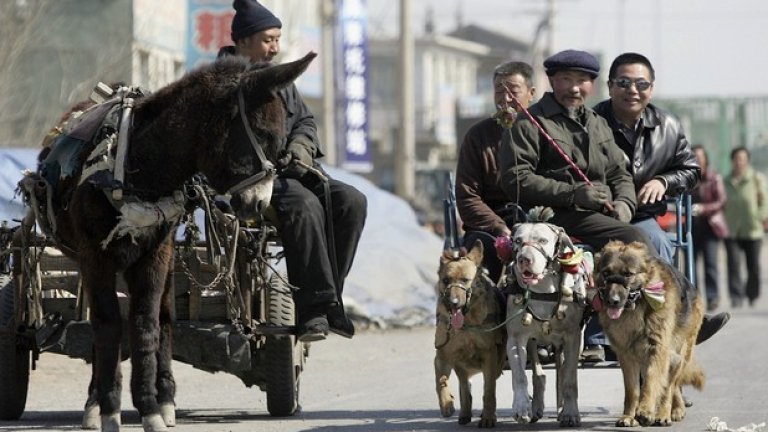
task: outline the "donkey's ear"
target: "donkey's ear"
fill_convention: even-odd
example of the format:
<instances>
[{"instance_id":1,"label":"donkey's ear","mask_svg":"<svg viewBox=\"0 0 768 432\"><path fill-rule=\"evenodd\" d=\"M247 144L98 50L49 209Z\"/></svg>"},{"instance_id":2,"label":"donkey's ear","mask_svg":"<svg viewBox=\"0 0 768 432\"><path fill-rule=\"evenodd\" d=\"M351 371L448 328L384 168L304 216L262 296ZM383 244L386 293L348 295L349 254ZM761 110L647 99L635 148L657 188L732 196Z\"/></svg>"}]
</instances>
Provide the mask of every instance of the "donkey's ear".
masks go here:
<instances>
[{"instance_id":1,"label":"donkey's ear","mask_svg":"<svg viewBox=\"0 0 768 432\"><path fill-rule=\"evenodd\" d=\"M317 54L313 52L310 52L299 60L260 69L256 69L248 73L244 78L246 88L249 92L258 91L269 92L279 90L287 87L293 83L308 67Z\"/></svg>"}]
</instances>

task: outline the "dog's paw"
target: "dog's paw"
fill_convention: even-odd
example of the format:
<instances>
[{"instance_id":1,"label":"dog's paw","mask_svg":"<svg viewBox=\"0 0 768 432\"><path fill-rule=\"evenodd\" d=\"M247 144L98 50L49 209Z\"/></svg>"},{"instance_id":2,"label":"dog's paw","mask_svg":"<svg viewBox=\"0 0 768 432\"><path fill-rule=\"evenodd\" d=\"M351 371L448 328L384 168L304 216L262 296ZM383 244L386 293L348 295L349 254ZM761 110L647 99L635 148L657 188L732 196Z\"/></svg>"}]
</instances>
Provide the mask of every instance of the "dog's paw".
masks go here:
<instances>
[{"instance_id":1,"label":"dog's paw","mask_svg":"<svg viewBox=\"0 0 768 432\"><path fill-rule=\"evenodd\" d=\"M618 427L635 427L639 426L639 424L635 418L630 416L625 415L621 417L620 417L616 423L615 425Z\"/></svg>"},{"instance_id":2,"label":"dog's paw","mask_svg":"<svg viewBox=\"0 0 768 432\"><path fill-rule=\"evenodd\" d=\"M537 421L542 418L543 418L544 412L544 406L543 402L534 399L532 403L532 410L531 423L533 423Z\"/></svg>"},{"instance_id":3,"label":"dog's paw","mask_svg":"<svg viewBox=\"0 0 768 432\"><path fill-rule=\"evenodd\" d=\"M685 408L683 407L676 407L678 408L673 408L671 412L671 419L673 422L677 422L681 421L685 418L686 412Z\"/></svg>"},{"instance_id":4,"label":"dog's paw","mask_svg":"<svg viewBox=\"0 0 768 432\"><path fill-rule=\"evenodd\" d=\"M497 421L497 417L494 415L481 415L481 417L478 426L481 428L494 428L496 425Z\"/></svg>"},{"instance_id":5,"label":"dog's paw","mask_svg":"<svg viewBox=\"0 0 768 432\"><path fill-rule=\"evenodd\" d=\"M446 403L442 404L441 403L440 409L441 415L444 417L450 417L454 414L455 410L455 408L452 400Z\"/></svg>"},{"instance_id":6,"label":"dog's paw","mask_svg":"<svg viewBox=\"0 0 768 432\"><path fill-rule=\"evenodd\" d=\"M581 426L580 416L578 413L574 415L572 414L561 413L558 417L560 427L577 427Z\"/></svg>"},{"instance_id":7,"label":"dog's paw","mask_svg":"<svg viewBox=\"0 0 768 432\"><path fill-rule=\"evenodd\" d=\"M638 411L635 416L635 418L640 425L645 427L650 426L654 424L656 420L653 416L648 413L644 411Z\"/></svg>"},{"instance_id":8,"label":"dog's paw","mask_svg":"<svg viewBox=\"0 0 768 432\"><path fill-rule=\"evenodd\" d=\"M458 420L458 423L461 425L465 425L470 423L471 421L471 416L460 416Z\"/></svg>"},{"instance_id":9,"label":"dog's paw","mask_svg":"<svg viewBox=\"0 0 768 432\"><path fill-rule=\"evenodd\" d=\"M655 420L657 421L653 422L653 426L659 426L668 427L672 425L672 420L669 418L660 418L662 419L657 419Z\"/></svg>"},{"instance_id":10,"label":"dog's paw","mask_svg":"<svg viewBox=\"0 0 768 432\"><path fill-rule=\"evenodd\" d=\"M519 423L528 424L526 423L531 423L532 415L531 410L529 405L522 406L522 405L515 404L513 406L511 415L514 420Z\"/></svg>"}]
</instances>

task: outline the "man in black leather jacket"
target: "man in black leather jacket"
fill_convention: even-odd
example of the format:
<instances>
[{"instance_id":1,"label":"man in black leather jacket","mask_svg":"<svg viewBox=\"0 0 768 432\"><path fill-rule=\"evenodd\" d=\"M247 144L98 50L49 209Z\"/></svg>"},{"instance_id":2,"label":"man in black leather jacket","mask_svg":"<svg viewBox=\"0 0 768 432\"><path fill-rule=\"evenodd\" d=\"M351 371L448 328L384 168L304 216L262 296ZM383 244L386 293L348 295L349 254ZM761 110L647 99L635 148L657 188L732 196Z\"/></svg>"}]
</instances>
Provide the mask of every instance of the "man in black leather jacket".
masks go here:
<instances>
[{"instance_id":1,"label":"man in black leather jacket","mask_svg":"<svg viewBox=\"0 0 768 432\"><path fill-rule=\"evenodd\" d=\"M631 223L647 233L660 255L666 261L672 264L674 249L669 238L654 218L666 212L665 195L677 195L683 192L691 192L701 179L701 171L679 119L672 114L650 103L652 98L655 73L650 61L644 55L633 53L623 53L614 60L609 71L608 87L610 98L595 106L594 110L606 119L613 132L615 140L624 153L628 171L632 175L636 190L638 205Z\"/></svg>"},{"instance_id":2,"label":"man in black leather jacket","mask_svg":"<svg viewBox=\"0 0 768 432\"><path fill-rule=\"evenodd\" d=\"M329 331L351 338L355 330L353 324L345 315L341 301L344 280L349 272L366 219L367 203L365 196L355 188L335 179L328 179L328 189L307 167L321 168L315 160L323 156L317 135L314 117L294 85L278 92L286 109L286 138L276 156L284 161L297 160L303 164L288 163L275 181L271 202L281 223L280 231L289 280L300 289L294 295L297 313L297 330L300 341L309 342L325 339ZM236 12L232 22L232 39L236 45L222 48L218 56L235 55L246 57L254 63L271 62L280 51L281 21L256 0L235 0L233 5ZM327 216L332 215L332 233L327 228ZM330 256L329 244L333 241L335 257ZM330 194L331 210L327 209L326 193Z\"/></svg>"},{"instance_id":3,"label":"man in black leather jacket","mask_svg":"<svg viewBox=\"0 0 768 432\"><path fill-rule=\"evenodd\" d=\"M616 143L624 152L628 170L633 177L637 198L637 208L631 223L644 231L648 235L662 259L672 264L674 249L669 237L661 228L655 218L666 211L665 195L675 195L685 192L691 192L698 184L701 178L701 169L686 137L681 122L673 114L650 103L652 98L655 74L652 64L645 56L635 53L624 53L615 58L609 69L608 87L610 98L596 105L593 110L605 118L612 130ZM696 343L703 342L723 327L730 317L727 312L705 317ZM603 343L601 336L593 333L599 329L592 321L587 331L587 344Z\"/></svg>"}]
</instances>

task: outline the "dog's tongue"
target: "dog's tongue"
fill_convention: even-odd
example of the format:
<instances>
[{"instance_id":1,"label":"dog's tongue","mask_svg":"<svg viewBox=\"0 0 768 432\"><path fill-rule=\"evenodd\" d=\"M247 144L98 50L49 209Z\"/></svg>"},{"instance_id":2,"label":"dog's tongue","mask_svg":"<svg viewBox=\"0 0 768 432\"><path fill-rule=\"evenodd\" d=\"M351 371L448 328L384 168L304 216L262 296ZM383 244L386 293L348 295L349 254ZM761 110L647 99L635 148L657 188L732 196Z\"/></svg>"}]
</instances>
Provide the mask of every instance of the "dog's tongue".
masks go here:
<instances>
[{"instance_id":1,"label":"dog's tongue","mask_svg":"<svg viewBox=\"0 0 768 432\"><path fill-rule=\"evenodd\" d=\"M464 320L464 316L461 310L460 309L453 312L451 318L451 324L452 328L459 329L463 328Z\"/></svg>"},{"instance_id":2,"label":"dog's tongue","mask_svg":"<svg viewBox=\"0 0 768 432\"><path fill-rule=\"evenodd\" d=\"M623 311L623 308L607 308L607 312L608 316L612 319L618 319L621 315Z\"/></svg>"}]
</instances>

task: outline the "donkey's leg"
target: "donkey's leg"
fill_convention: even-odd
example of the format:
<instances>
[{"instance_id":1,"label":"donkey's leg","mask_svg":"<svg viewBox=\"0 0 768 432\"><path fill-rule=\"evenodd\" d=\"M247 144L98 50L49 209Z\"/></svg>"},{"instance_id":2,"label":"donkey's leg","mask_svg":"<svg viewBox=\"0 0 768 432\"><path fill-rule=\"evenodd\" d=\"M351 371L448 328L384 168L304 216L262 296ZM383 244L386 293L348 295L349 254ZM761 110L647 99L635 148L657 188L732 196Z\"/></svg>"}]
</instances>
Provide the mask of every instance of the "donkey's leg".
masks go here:
<instances>
[{"instance_id":1,"label":"donkey's leg","mask_svg":"<svg viewBox=\"0 0 768 432\"><path fill-rule=\"evenodd\" d=\"M165 285L160 308L160 343L157 357L158 367L157 382L156 386L158 391L157 400L160 405L160 412L166 426L172 427L176 425L175 408L175 404L174 400L176 388L174 379L171 367L172 363L172 315L173 285L172 275L173 269L173 258L171 259L166 276ZM172 244L167 246L172 248Z\"/></svg>"},{"instance_id":2,"label":"donkey's leg","mask_svg":"<svg viewBox=\"0 0 768 432\"><path fill-rule=\"evenodd\" d=\"M92 362L92 375L87 392L87 399L85 403L82 421L81 428L85 430L96 430L100 429L100 423L96 385L96 374L95 363Z\"/></svg>"},{"instance_id":3,"label":"donkey's leg","mask_svg":"<svg viewBox=\"0 0 768 432\"><path fill-rule=\"evenodd\" d=\"M129 329L130 333L132 373L131 380L131 393L134 406L140 414L145 432L168 431L161 416L157 397L158 369L158 356L160 341L160 307L169 265L171 260L170 248L164 246L172 240L168 237L163 244L146 254L124 272L130 293Z\"/></svg>"},{"instance_id":4,"label":"donkey's leg","mask_svg":"<svg viewBox=\"0 0 768 432\"><path fill-rule=\"evenodd\" d=\"M110 432L120 430L120 407L122 387L121 383L122 379L120 368L120 343L122 336L122 321L115 286L115 279L116 269L107 261L99 258L99 253L93 253L83 250L81 254L81 274L83 286L88 296L88 300L91 307L90 317L94 336L93 344L94 355L93 374L92 378L95 382L96 391L100 409L102 430Z\"/></svg>"}]
</instances>

